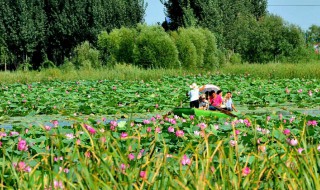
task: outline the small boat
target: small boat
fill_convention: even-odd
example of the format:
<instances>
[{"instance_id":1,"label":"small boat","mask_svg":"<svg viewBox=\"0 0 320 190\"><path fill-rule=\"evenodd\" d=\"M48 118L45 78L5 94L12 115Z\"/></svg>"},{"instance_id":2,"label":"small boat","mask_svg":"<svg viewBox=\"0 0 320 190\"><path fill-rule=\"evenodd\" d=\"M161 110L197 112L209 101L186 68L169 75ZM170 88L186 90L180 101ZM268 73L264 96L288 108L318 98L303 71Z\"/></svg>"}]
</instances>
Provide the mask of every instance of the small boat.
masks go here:
<instances>
[{"instance_id":1,"label":"small boat","mask_svg":"<svg viewBox=\"0 0 320 190\"><path fill-rule=\"evenodd\" d=\"M235 116L233 114L227 111L221 112L223 111L218 111L204 110L193 108L174 108L173 111L174 114L178 116L187 115L203 116L208 117L212 117L227 118L231 116Z\"/></svg>"}]
</instances>

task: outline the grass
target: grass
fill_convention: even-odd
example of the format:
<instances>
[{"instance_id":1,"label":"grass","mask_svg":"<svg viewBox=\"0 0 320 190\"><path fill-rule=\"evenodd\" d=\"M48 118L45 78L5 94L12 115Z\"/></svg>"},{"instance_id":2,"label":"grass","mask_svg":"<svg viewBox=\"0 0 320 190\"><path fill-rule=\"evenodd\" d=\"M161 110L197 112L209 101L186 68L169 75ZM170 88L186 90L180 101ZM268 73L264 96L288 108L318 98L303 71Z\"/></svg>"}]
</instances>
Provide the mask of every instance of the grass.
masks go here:
<instances>
[{"instance_id":1,"label":"grass","mask_svg":"<svg viewBox=\"0 0 320 190\"><path fill-rule=\"evenodd\" d=\"M53 68L40 71L26 71L4 72L0 72L0 83L10 83L23 82L21 83L39 82L57 80L65 81L76 80L98 80L102 79L113 80L117 79L120 80L157 80L166 76L182 76L196 74L220 74L243 75L249 75L263 79L276 78L299 78L320 79L320 63L315 62L306 64L302 63L297 64L281 63L257 64L239 64L235 65L227 64L217 70L194 69L190 70L180 69L150 69L146 70L130 65L117 65L113 68L94 69L68 70Z\"/></svg>"}]
</instances>

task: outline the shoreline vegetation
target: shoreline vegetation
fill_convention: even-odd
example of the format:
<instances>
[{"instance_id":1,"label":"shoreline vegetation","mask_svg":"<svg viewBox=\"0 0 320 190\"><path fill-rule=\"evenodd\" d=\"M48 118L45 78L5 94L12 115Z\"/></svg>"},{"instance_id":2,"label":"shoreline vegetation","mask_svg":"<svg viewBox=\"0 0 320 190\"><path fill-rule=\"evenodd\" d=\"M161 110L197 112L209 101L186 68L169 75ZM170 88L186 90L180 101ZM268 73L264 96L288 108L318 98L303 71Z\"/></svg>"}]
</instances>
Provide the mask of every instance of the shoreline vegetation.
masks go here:
<instances>
[{"instance_id":1,"label":"shoreline vegetation","mask_svg":"<svg viewBox=\"0 0 320 190\"><path fill-rule=\"evenodd\" d=\"M309 79L320 79L320 62L311 62L313 63L301 64L303 63L295 64L287 63L251 64L227 64L218 69L209 70L200 68L191 70L183 69L144 69L132 65L120 64L116 65L112 68L104 68L98 69L88 68L76 69L50 68L39 71L28 71L0 72L0 83L4 84L19 83L41 82L59 80L59 81L94 80L143 80L150 81L157 80L164 77L173 76L201 75L213 75L217 74L219 75L223 74L230 75L246 75L254 78L267 79L275 78L280 79L304 78Z\"/></svg>"}]
</instances>

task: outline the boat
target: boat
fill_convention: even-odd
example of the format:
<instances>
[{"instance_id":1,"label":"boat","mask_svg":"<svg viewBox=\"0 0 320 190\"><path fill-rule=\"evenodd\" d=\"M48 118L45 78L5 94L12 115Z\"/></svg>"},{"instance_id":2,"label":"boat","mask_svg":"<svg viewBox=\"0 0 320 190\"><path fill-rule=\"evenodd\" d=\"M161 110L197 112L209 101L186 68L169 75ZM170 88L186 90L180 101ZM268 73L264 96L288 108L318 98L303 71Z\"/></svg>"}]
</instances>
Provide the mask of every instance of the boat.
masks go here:
<instances>
[{"instance_id":1,"label":"boat","mask_svg":"<svg viewBox=\"0 0 320 190\"><path fill-rule=\"evenodd\" d=\"M201 116L210 117L227 118L231 116L235 117L234 116L231 112L225 111L217 111L205 110L193 108L174 108L172 112L176 115L178 116L189 115Z\"/></svg>"}]
</instances>

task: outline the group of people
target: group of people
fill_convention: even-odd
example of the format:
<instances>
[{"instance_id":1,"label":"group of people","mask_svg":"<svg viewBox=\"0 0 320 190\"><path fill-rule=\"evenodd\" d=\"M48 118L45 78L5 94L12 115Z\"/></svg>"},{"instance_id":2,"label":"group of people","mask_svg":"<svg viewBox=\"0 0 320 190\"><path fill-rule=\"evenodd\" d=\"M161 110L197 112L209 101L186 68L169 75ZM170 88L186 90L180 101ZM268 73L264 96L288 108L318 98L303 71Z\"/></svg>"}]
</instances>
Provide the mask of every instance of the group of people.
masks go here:
<instances>
[{"instance_id":1,"label":"group of people","mask_svg":"<svg viewBox=\"0 0 320 190\"><path fill-rule=\"evenodd\" d=\"M200 90L196 83L194 83L190 86L191 90L186 94L190 97L190 107L193 108L197 108L207 110L216 110L223 109L229 111L234 111L238 112L234 105L232 99L232 94L229 90L223 98L223 94L222 96L223 91L221 90L214 91L214 90L210 91L206 91L204 94L200 94Z\"/></svg>"}]
</instances>

